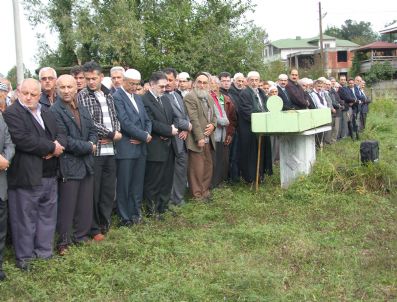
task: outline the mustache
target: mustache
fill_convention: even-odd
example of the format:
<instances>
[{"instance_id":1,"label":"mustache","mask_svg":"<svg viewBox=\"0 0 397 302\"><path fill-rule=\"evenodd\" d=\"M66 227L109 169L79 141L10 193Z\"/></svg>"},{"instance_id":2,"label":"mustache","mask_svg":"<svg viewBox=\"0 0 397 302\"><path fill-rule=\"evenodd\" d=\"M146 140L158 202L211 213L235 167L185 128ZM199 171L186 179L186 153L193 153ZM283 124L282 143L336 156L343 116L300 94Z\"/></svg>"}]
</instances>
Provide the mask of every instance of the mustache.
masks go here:
<instances>
[{"instance_id":1,"label":"mustache","mask_svg":"<svg viewBox=\"0 0 397 302\"><path fill-rule=\"evenodd\" d=\"M198 98L203 99L209 99L209 91L204 89L202 89L194 88L194 90Z\"/></svg>"}]
</instances>

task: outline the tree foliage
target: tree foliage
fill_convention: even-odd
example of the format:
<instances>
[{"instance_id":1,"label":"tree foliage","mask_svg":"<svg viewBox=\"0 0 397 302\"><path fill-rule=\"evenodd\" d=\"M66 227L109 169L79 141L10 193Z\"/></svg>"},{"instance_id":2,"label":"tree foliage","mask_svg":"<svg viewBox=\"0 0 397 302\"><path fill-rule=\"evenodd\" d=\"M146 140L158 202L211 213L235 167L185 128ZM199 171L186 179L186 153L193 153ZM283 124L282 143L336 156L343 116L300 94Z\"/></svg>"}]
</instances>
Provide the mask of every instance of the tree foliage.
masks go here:
<instances>
[{"instance_id":1,"label":"tree foliage","mask_svg":"<svg viewBox=\"0 0 397 302\"><path fill-rule=\"evenodd\" d=\"M262 56L266 32L245 19L245 14L255 7L250 0L210 0L206 1L194 0L79 0L50 0L46 3L36 0L24 0L25 6L30 13L30 19L33 25L39 22L48 22L52 30L58 34L59 42L57 49L51 51L44 39L40 59L41 65L68 66L94 59L104 65L119 65L136 68L146 76L153 71L169 66L192 73L202 70L206 70L216 73L226 70L233 73L239 71L245 72L253 69L264 70Z\"/></svg>"},{"instance_id":2,"label":"tree foliage","mask_svg":"<svg viewBox=\"0 0 397 302\"><path fill-rule=\"evenodd\" d=\"M393 79L393 75L395 71L393 67L390 62L386 61L387 62L381 63L378 62L372 65L369 71L366 75L365 77L366 81L370 83L371 84L384 80L391 80Z\"/></svg>"},{"instance_id":3,"label":"tree foliage","mask_svg":"<svg viewBox=\"0 0 397 302\"><path fill-rule=\"evenodd\" d=\"M348 19L342 24L340 28L335 26L330 27L325 30L324 34L336 37L336 38L343 39L351 41L360 45L365 45L371 43L375 41L379 38L378 34L372 30L372 26L371 22L367 22L361 21L359 22Z\"/></svg>"},{"instance_id":4,"label":"tree foliage","mask_svg":"<svg viewBox=\"0 0 397 302\"><path fill-rule=\"evenodd\" d=\"M8 72L6 78L10 81L13 88L16 88L17 84L17 71L16 66L13 66ZM32 76L31 72L24 66L23 65L24 77L25 78L31 78Z\"/></svg>"}]
</instances>

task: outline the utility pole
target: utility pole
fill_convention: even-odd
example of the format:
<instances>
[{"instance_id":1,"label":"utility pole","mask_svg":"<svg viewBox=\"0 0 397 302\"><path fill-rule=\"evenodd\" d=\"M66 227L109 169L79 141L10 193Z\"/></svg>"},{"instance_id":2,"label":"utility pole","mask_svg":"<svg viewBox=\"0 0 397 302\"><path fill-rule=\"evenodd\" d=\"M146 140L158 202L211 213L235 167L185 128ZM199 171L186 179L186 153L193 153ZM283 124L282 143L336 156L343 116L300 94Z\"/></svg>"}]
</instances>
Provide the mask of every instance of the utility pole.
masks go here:
<instances>
[{"instance_id":1,"label":"utility pole","mask_svg":"<svg viewBox=\"0 0 397 302\"><path fill-rule=\"evenodd\" d=\"M19 9L19 5L18 0L13 0L14 23L15 42L16 56L16 62L17 80L17 84L20 84L24 78L23 62L22 49L21 33L20 24Z\"/></svg>"},{"instance_id":2,"label":"utility pole","mask_svg":"<svg viewBox=\"0 0 397 302\"><path fill-rule=\"evenodd\" d=\"M323 39L322 22L322 17L321 2L319 2L319 26L320 36L319 34L320 40L320 61L321 67L324 73L324 56Z\"/></svg>"}]
</instances>

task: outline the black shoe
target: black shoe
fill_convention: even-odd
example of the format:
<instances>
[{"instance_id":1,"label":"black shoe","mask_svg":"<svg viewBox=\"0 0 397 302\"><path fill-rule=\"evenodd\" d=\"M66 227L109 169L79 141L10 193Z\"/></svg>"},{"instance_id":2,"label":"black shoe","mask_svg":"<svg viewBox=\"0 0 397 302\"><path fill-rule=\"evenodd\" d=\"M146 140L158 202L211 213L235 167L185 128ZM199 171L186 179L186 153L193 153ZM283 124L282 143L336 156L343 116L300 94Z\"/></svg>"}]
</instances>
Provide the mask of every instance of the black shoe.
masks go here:
<instances>
[{"instance_id":1,"label":"black shoe","mask_svg":"<svg viewBox=\"0 0 397 302\"><path fill-rule=\"evenodd\" d=\"M16 262L16 267L20 269L22 271L27 272L31 271L31 266L29 262L24 260L20 260Z\"/></svg>"},{"instance_id":2,"label":"black shoe","mask_svg":"<svg viewBox=\"0 0 397 302\"><path fill-rule=\"evenodd\" d=\"M132 220L132 224L134 225L138 225L143 223L142 217L133 217Z\"/></svg>"},{"instance_id":3,"label":"black shoe","mask_svg":"<svg viewBox=\"0 0 397 302\"><path fill-rule=\"evenodd\" d=\"M156 214L155 216L155 220L158 221L165 221L164 215L162 214Z\"/></svg>"},{"instance_id":4,"label":"black shoe","mask_svg":"<svg viewBox=\"0 0 397 302\"><path fill-rule=\"evenodd\" d=\"M129 220L123 220L121 221L120 222L119 227L131 227L133 224L133 222Z\"/></svg>"},{"instance_id":5,"label":"black shoe","mask_svg":"<svg viewBox=\"0 0 397 302\"><path fill-rule=\"evenodd\" d=\"M6 279L6 274L2 271L4 270L0 270L0 281L2 281Z\"/></svg>"}]
</instances>

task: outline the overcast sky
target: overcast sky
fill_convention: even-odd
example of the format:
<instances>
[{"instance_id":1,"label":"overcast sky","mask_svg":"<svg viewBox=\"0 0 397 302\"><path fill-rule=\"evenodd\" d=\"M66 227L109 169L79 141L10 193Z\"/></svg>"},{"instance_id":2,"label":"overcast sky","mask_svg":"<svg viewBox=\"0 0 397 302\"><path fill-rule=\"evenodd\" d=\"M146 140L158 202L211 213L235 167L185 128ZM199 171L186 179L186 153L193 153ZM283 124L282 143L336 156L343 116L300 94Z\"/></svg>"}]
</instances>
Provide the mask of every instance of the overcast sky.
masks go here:
<instances>
[{"instance_id":1,"label":"overcast sky","mask_svg":"<svg viewBox=\"0 0 397 302\"><path fill-rule=\"evenodd\" d=\"M249 19L253 19L256 24L264 28L269 35L269 39L273 41L286 38L294 38L298 36L305 38L313 37L319 34L318 9L318 0L290 0L272 1L256 0L257 7L254 13L248 16ZM359 22L362 21L371 22L373 31L377 31L383 28L385 24L393 20L397 20L397 1L393 0L383 0L371 1L371 5L367 5L365 1L345 0L322 0L322 12L327 14L323 20L323 29L333 25L339 27L348 19ZM1 4L0 19L3 25L2 42L0 49L0 73L6 75L9 70L15 65L15 53L14 30L12 0L1 0ZM24 12L20 6L22 25L23 53L25 65L32 71L37 67L35 56L37 52L37 48L36 31L31 28L22 12ZM55 41L51 34L47 29L46 41Z\"/></svg>"}]
</instances>

